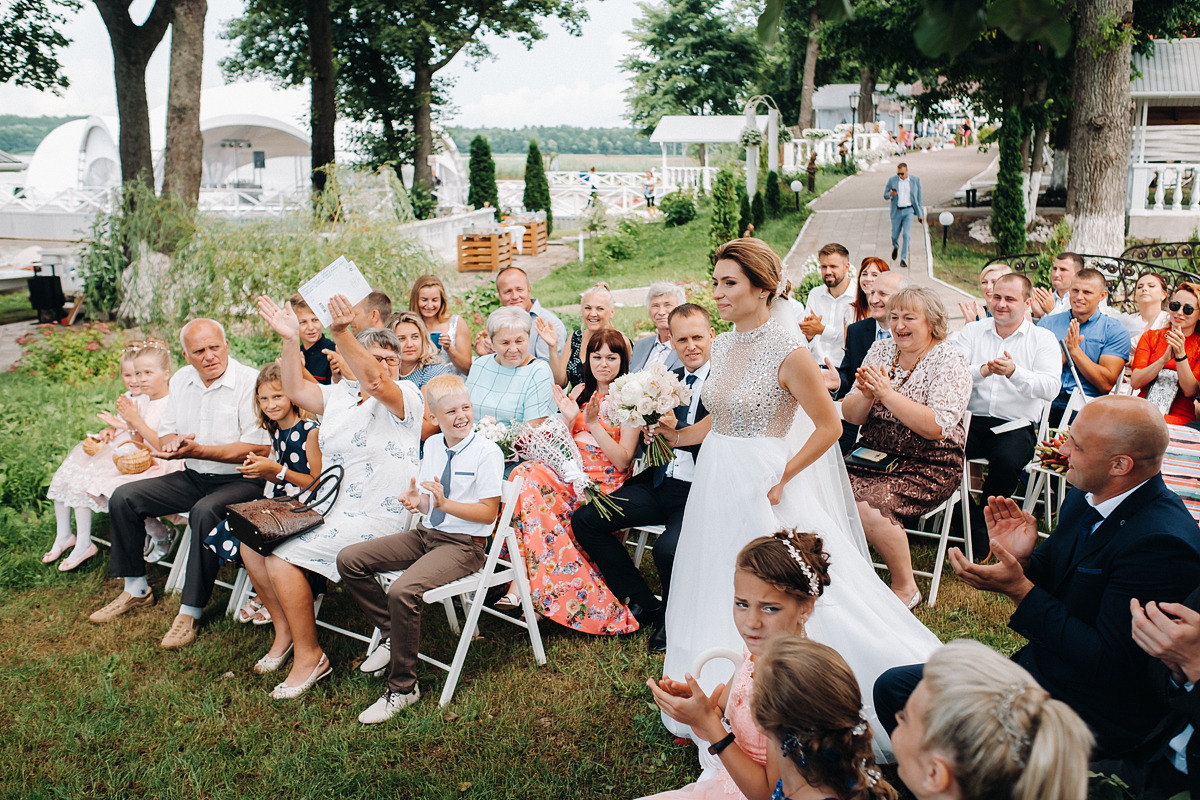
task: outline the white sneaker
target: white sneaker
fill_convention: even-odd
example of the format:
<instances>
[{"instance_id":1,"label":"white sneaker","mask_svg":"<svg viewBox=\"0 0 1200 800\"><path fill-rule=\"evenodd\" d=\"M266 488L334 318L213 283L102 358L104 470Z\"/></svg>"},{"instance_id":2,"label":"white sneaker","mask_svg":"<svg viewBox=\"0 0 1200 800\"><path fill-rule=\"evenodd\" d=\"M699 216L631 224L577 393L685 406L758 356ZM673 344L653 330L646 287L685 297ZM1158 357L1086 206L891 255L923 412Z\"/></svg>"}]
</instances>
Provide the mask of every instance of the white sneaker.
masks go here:
<instances>
[{"instance_id":1,"label":"white sneaker","mask_svg":"<svg viewBox=\"0 0 1200 800\"><path fill-rule=\"evenodd\" d=\"M367 674L372 674L383 670L390 666L391 656L390 643L390 639L383 639L361 664L359 668L360 671Z\"/></svg>"},{"instance_id":2,"label":"white sneaker","mask_svg":"<svg viewBox=\"0 0 1200 800\"><path fill-rule=\"evenodd\" d=\"M415 685L410 693L404 694L387 689L375 703L359 715L358 719L361 724L375 724L385 722L402 709L417 702L420 697L419 686Z\"/></svg>"}]
</instances>

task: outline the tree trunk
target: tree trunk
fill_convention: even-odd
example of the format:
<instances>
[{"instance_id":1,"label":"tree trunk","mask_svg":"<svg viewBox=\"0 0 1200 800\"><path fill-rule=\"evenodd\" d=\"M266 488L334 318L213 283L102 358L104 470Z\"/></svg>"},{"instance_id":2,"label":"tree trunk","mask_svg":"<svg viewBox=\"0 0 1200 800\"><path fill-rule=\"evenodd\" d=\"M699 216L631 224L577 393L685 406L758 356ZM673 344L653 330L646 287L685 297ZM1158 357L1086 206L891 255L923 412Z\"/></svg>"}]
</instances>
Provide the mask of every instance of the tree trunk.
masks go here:
<instances>
[{"instance_id":1,"label":"tree trunk","mask_svg":"<svg viewBox=\"0 0 1200 800\"><path fill-rule=\"evenodd\" d=\"M197 204L203 169L203 141L199 123L204 39L204 22L207 9L207 0L174 0L172 23L171 55L162 195L166 197L176 194L192 207Z\"/></svg>"},{"instance_id":2,"label":"tree trunk","mask_svg":"<svg viewBox=\"0 0 1200 800\"><path fill-rule=\"evenodd\" d=\"M128 0L94 0L108 32L114 59L114 72L119 124L119 152L121 163L122 184L140 181L153 190L154 181L149 119L145 81L146 65L169 25L172 0L157 0L143 25L135 25L129 17Z\"/></svg>"},{"instance_id":3,"label":"tree trunk","mask_svg":"<svg viewBox=\"0 0 1200 800\"><path fill-rule=\"evenodd\" d=\"M1072 82L1071 165L1067 180L1067 214L1072 230L1071 249L1077 252L1116 256L1124 250L1124 218L1127 173L1132 119L1132 105L1130 88L1131 44L1124 35L1132 21L1132 0L1081 0L1077 6L1079 21ZM1118 30L1108 35L1117 42L1105 41L1101 28L1102 19L1121 19Z\"/></svg>"},{"instance_id":4,"label":"tree trunk","mask_svg":"<svg viewBox=\"0 0 1200 800\"><path fill-rule=\"evenodd\" d=\"M336 116L335 94L336 88L333 55L331 14L328 0L307 0L306 21L309 32L309 54L312 73L310 109L311 125L311 180L314 193L319 194L325 190L328 169L335 161L334 131Z\"/></svg>"},{"instance_id":5,"label":"tree trunk","mask_svg":"<svg viewBox=\"0 0 1200 800\"><path fill-rule=\"evenodd\" d=\"M422 60L413 64L414 80L414 89L417 101L417 106L413 121L417 144L414 165L414 186L421 186L431 191L433 187L432 170L429 164L429 159L434 153L433 147L432 114L431 107L433 70L429 62Z\"/></svg>"},{"instance_id":6,"label":"tree trunk","mask_svg":"<svg viewBox=\"0 0 1200 800\"><path fill-rule=\"evenodd\" d=\"M860 73L858 117L856 122L864 124L875 121L874 93L877 82L877 73L869 67L863 66Z\"/></svg>"},{"instance_id":7,"label":"tree trunk","mask_svg":"<svg viewBox=\"0 0 1200 800\"><path fill-rule=\"evenodd\" d=\"M818 5L814 2L810 11L809 32L802 75L802 86L798 124L801 130L813 127L814 123L813 114L813 95L815 91L815 75L816 63L819 55L818 26L820 21Z\"/></svg>"}]
</instances>

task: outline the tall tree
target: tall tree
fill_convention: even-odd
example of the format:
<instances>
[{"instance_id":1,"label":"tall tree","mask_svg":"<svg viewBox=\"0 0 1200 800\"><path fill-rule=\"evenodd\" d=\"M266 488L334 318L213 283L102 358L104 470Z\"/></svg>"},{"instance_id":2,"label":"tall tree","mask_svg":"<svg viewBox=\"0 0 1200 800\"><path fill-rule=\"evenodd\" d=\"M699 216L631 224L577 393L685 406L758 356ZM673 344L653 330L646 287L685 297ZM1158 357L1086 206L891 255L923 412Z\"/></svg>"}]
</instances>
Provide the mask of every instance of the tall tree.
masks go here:
<instances>
[{"instance_id":1,"label":"tall tree","mask_svg":"<svg viewBox=\"0 0 1200 800\"><path fill-rule=\"evenodd\" d=\"M308 50L310 70L311 180L314 193L321 194L325 191L329 167L334 163L335 153L336 93L334 52L330 0L306 0L306 24L308 32Z\"/></svg>"},{"instance_id":2,"label":"tall tree","mask_svg":"<svg viewBox=\"0 0 1200 800\"><path fill-rule=\"evenodd\" d=\"M802 129L813 127L813 97L816 87L816 70L819 53L819 25L820 19L818 5L814 2L809 12L809 33L807 39L804 60L801 94L800 107L797 123Z\"/></svg>"},{"instance_id":3,"label":"tall tree","mask_svg":"<svg viewBox=\"0 0 1200 800\"><path fill-rule=\"evenodd\" d=\"M204 22L207 11L207 0L173 0L171 24L172 35L167 114L167 126L162 197L177 196L189 205L195 206L198 200L203 168L203 140L199 124L203 58Z\"/></svg>"},{"instance_id":4,"label":"tall tree","mask_svg":"<svg viewBox=\"0 0 1200 800\"><path fill-rule=\"evenodd\" d=\"M156 0L144 22L140 26L132 21L129 10L132 0L94 0L109 35L113 55L119 125L119 150L123 183L140 180L153 189L154 184L150 129L145 77L147 63L163 37L172 20L172 0Z\"/></svg>"},{"instance_id":5,"label":"tall tree","mask_svg":"<svg viewBox=\"0 0 1200 800\"><path fill-rule=\"evenodd\" d=\"M487 139L478 135L471 143L468 170L469 187L467 203L479 209L489 205L499 211L498 189L496 181L495 165Z\"/></svg>"},{"instance_id":6,"label":"tall tree","mask_svg":"<svg viewBox=\"0 0 1200 800\"><path fill-rule=\"evenodd\" d=\"M13 0L0 7L0 84L9 83L58 94L70 85L57 54L71 42L62 32L71 12L77 11L81 5L78 0Z\"/></svg>"},{"instance_id":7,"label":"tall tree","mask_svg":"<svg viewBox=\"0 0 1200 800\"><path fill-rule=\"evenodd\" d=\"M649 135L663 116L673 114L699 115L740 114L756 76L761 53L752 28L721 12L714 0L667 0L662 6L645 1L638 4L642 12L629 35L636 44L636 50L622 61L622 68L631 74L630 85L625 94L630 111L627 116L644 135Z\"/></svg>"},{"instance_id":8,"label":"tall tree","mask_svg":"<svg viewBox=\"0 0 1200 800\"><path fill-rule=\"evenodd\" d=\"M543 163L541 153L536 140L530 140L525 168L524 179L525 184L522 201L524 208L531 211L544 211L546 215L547 229L548 236L553 230L553 217L550 190Z\"/></svg>"}]
</instances>

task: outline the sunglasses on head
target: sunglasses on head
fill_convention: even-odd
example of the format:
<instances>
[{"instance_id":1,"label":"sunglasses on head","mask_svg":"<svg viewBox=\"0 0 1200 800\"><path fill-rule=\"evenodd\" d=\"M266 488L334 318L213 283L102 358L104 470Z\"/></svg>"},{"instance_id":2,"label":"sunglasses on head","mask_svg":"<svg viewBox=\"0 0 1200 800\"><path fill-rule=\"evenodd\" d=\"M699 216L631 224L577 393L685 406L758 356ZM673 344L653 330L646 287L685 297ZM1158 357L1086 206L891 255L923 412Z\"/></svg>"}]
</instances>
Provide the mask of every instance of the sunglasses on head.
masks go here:
<instances>
[{"instance_id":1,"label":"sunglasses on head","mask_svg":"<svg viewBox=\"0 0 1200 800\"><path fill-rule=\"evenodd\" d=\"M1168 303L1168 309L1173 312L1179 311L1182 308L1183 315L1191 315L1195 310L1195 306L1182 304L1178 301L1172 301Z\"/></svg>"}]
</instances>

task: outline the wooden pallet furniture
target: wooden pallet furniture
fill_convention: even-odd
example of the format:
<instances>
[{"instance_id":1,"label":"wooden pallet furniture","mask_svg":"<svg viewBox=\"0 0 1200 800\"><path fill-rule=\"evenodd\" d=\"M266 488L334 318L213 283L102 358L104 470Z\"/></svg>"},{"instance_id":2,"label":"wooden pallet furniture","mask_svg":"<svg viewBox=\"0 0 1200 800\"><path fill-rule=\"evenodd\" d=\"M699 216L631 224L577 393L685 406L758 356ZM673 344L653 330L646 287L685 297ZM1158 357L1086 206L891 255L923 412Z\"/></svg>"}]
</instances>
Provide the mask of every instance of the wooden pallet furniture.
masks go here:
<instances>
[{"instance_id":1,"label":"wooden pallet furniture","mask_svg":"<svg viewBox=\"0 0 1200 800\"><path fill-rule=\"evenodd\" d=\"M512 252L515 248L511 244L508 232L497 232L495 233L472 233L458 235L458 257L457 268L459 272L477 271L496 272L512 265Z\"/></svg>"},{"instance_id":2,"label":"wooden pallet furniture","mask_svg":"<svg viewBox=\"0 0 1200 800\"><path fill-rule=\"evenodd\" d=\"M523 220L517 223L525 227L522 255L536 256L546 251L548 244L548 226L545 220Z\"/></svg>"}]
</instances>

